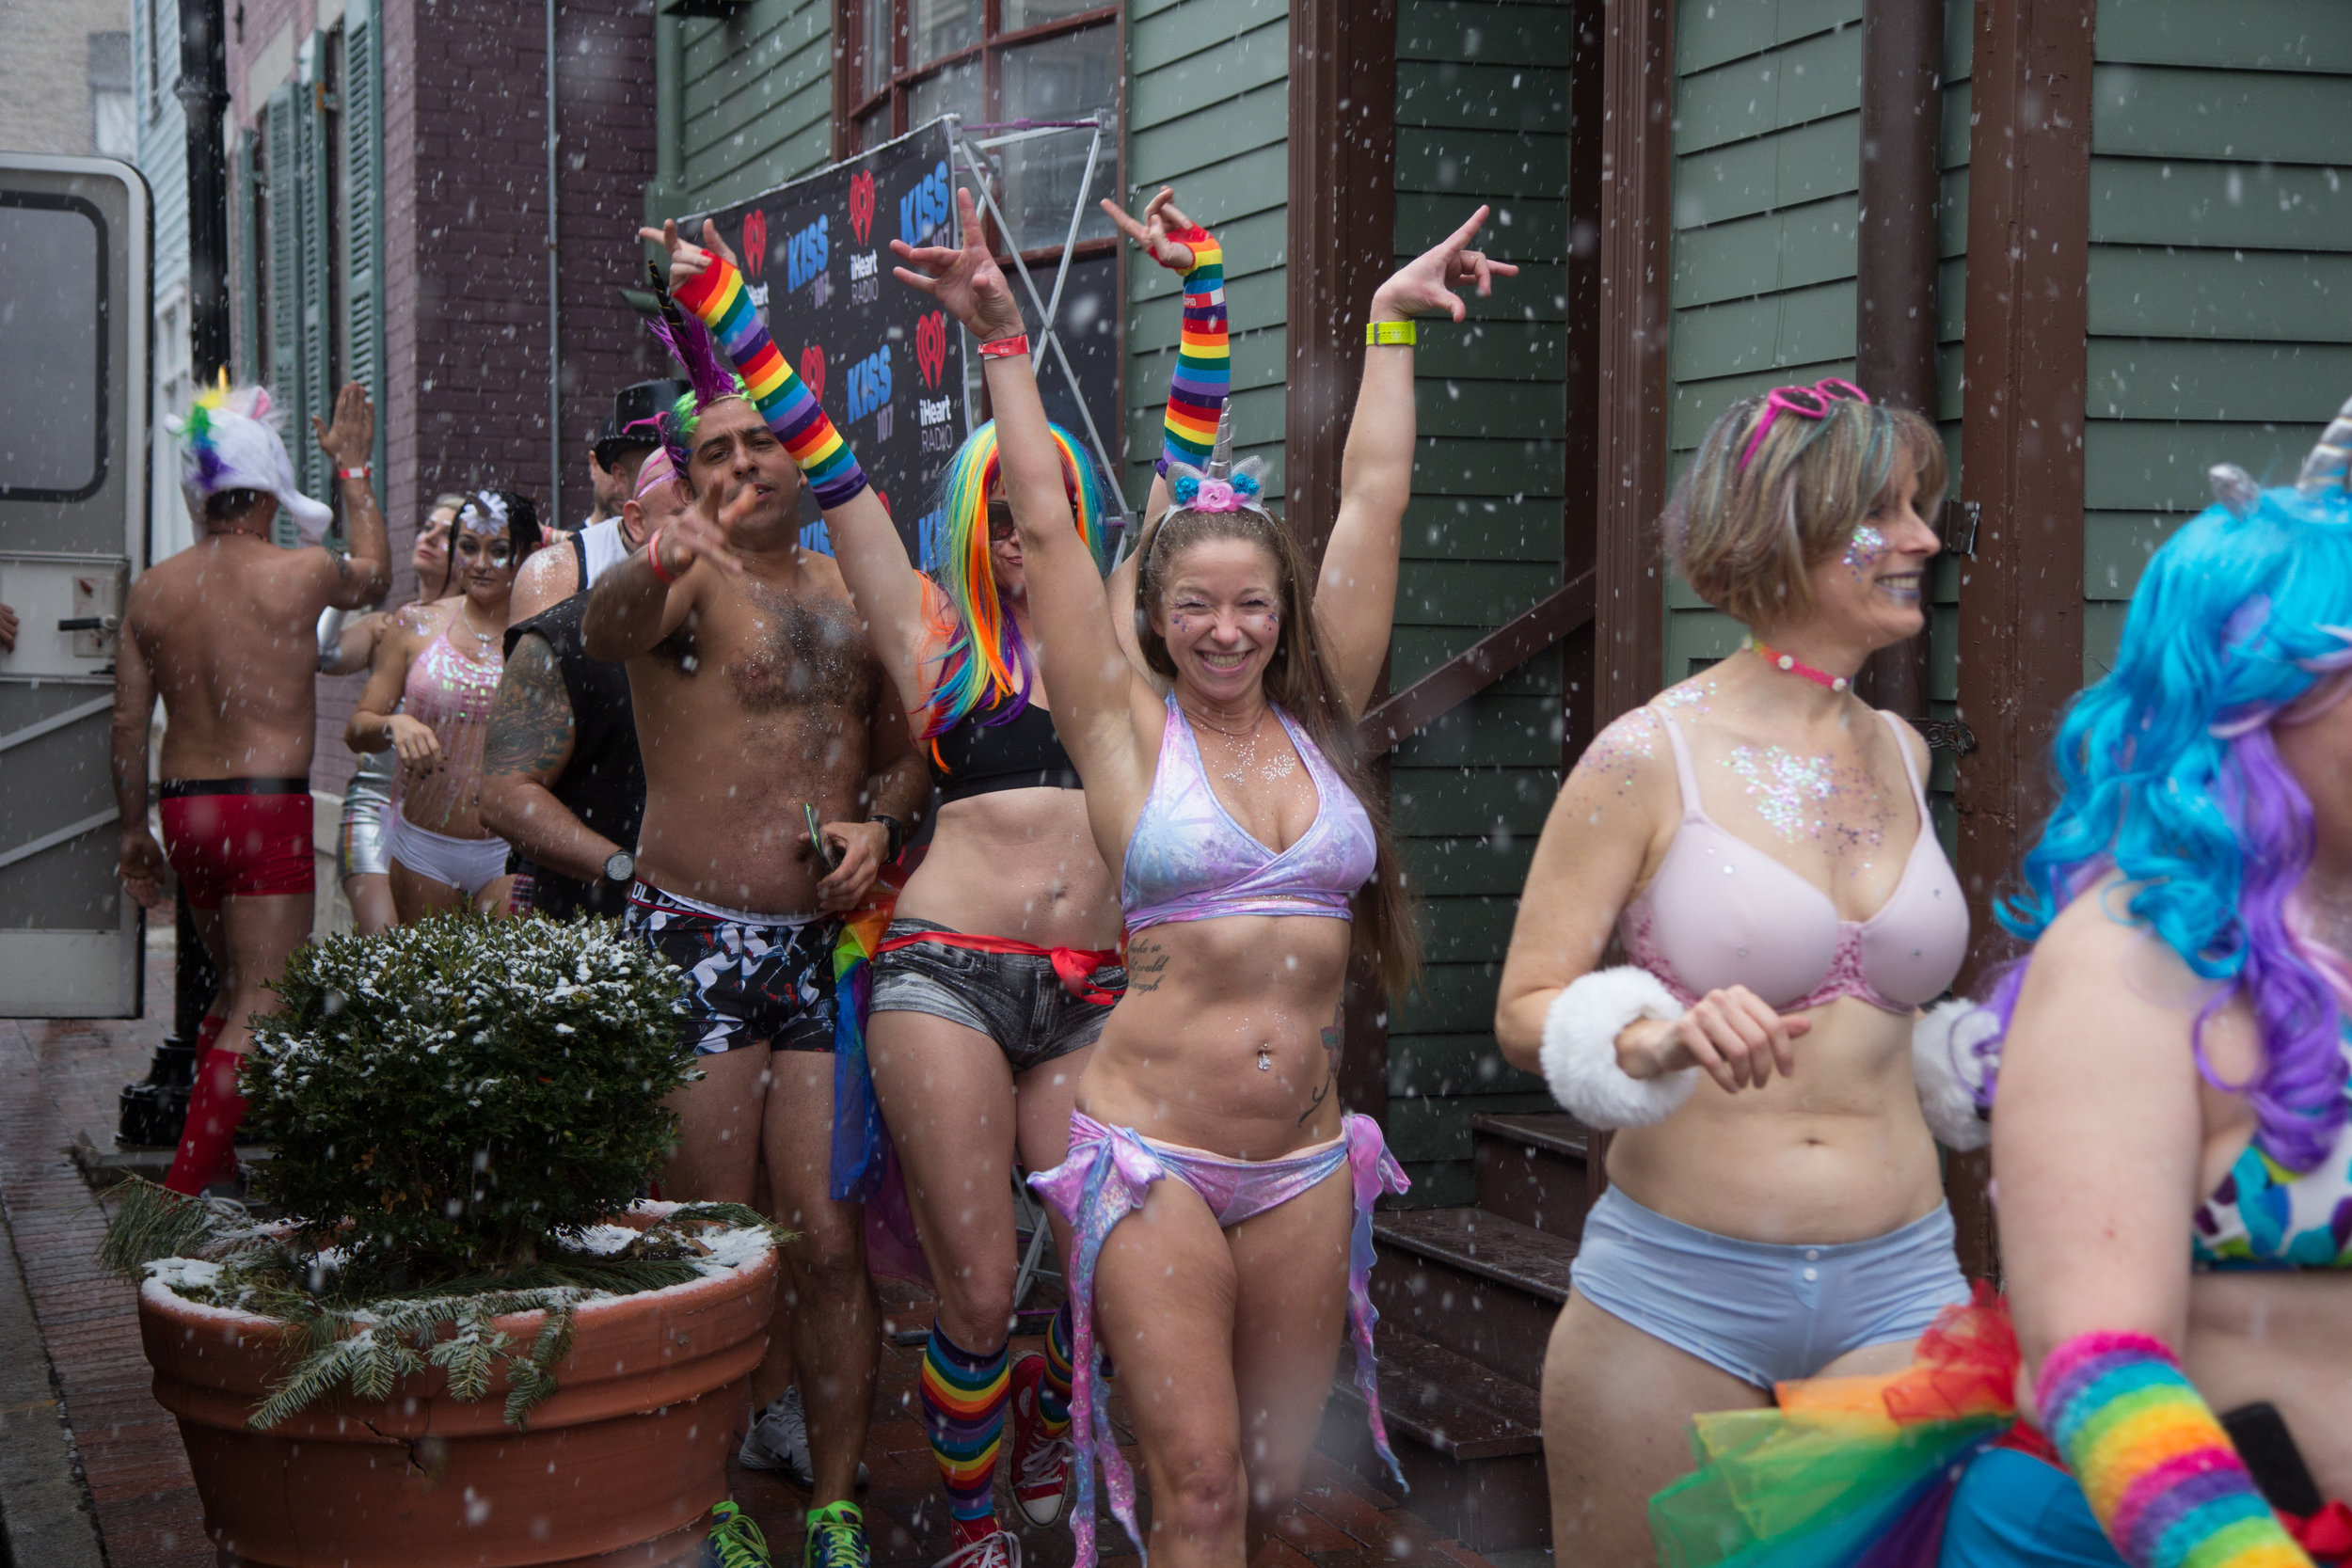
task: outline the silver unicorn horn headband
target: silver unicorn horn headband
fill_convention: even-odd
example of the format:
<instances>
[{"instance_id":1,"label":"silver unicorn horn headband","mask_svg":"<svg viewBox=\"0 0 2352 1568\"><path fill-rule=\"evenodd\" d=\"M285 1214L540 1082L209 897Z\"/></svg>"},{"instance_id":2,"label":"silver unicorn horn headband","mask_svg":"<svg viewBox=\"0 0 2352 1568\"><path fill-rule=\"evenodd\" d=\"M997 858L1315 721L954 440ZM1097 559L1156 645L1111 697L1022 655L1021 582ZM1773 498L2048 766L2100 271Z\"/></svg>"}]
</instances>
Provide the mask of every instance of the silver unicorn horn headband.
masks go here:
<instances>
[{"instance_id":1,"label":"silver unicorn horn headband","mask_svg":"<svg viewBox=\"0 0 2352 1568\"><path fill-rule=\"evenodd\" d=\"M1230 400L1221 410L1216 438L1205 469L1180 463L1169 465L1170 509L1210 513L1249 512L1271 518L1263 499L1264 460L1252 456L1235 464L1231 457L1232 408Z\"/></svg>"},{"instance_id":2,"label":"silver unicorn horn headband","mask_svg":"<svg viewBox=\"0 0 2352 1568\"><path fill-rule=\"evenodd\" d=\"M2316 498L2330 489L2345 489L2348 471L2352 471L2352 400L2347 400L2304 461L2296 482L2297 490L2307 498Z\"/></svg>"}]
</instances>

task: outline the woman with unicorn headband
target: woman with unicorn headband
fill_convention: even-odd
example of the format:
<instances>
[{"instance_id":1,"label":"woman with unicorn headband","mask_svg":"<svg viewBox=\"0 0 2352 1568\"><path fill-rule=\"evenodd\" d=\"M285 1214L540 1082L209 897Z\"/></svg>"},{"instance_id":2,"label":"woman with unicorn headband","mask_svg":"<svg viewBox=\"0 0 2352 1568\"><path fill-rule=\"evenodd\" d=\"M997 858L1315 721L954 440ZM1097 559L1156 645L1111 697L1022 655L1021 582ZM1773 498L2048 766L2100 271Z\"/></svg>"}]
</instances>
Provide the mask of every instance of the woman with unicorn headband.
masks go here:
<instances>
[{"instance_id":1,"label":"woman with unicorn headband","mask_svg":"<svg viewBox=\"0 0 2352 1568\"><path fill-rule=\"evenodd\" d=\"M1138 543L1131 636L1155 679L1136 669L1111 619L1116 603L1077 531L1014 301L990 253L969 192L959 192L961 247L893 245L900 279L932 296L979 340L1037 644L1037 659L1104 863L1119 867L1130 982L1080 1080L1065 1162L1030 1179L1073 1229L1076 1560L1094 1562L1093 1465L1104 1465L1115 1514L1135 1534L1134 1481L1110 1433L1095 1337L1115 1353L1153 1494L1152 1553L1173 1562L1240 1565L1295 1491L1350 1320L1376 1443L1385 1455L1370 1338L1370 1204L1405 1181L1370 1118L1343 1115L1336 1093L1343 983L1353 951L1375 963L1394 995L1414 969L1415 940L1399 874L1355 727L1388 649L1414 440L1412 315L1466 309L1452 289L1516 272L1468 248L1486 211L1381 286L1329 550L1346 568L1317 578L1264 504L1257 463L1230 463L1230 422L1220 418L1206 468L1170 463L1170 506ZM1188 266L1186 351L1207 346L1193 319L1206 235L1176 238L1163 200L1151 223Z\"/></svg>"},{"instance_id":2,"label":"woman with unicorn headband","mask_svg":"<svg viewBox=\"0 0 2352 1568\"><path fill-rule=\"evenodd\" d=\"M1054 1524L1071 1487L1072 1319L1067 1303L1047 1326L1046 1353L1008 1365L1015 1285L1014 1163L1041 1172L1063 1162L1080 1073L1125 984L1117 889L1089 832L1079 777L1056 734L1012 513L1004 491L997 426L984 424L954 454L939 490L935 566L918 572L886 513L847 510L828 524L844 577L942 773L930 849L906 884L875 958L867 1046L876 1091L904 1174L922 1249L940 1299L920 1382L926 1423L948 1497L956 1555L975 1568L1009 1560L1019 1548L999 1525L993 1495L1009 1406L1012 1499L1029 1525ZM1187 316L1152 505L1165 507L1169 464L1203 461L1228 389L1221 248L1161 191L1140 222L1112 214L1183 280ZM1100 576L1104 538L1101 477L1068 431L1047 425L1077 537ZM727 346L739 364L757 356L765 332L748 313ZM699 334L663 332L692 375ZM705 230L709 265L736 264L713 229ZM1133 564L1113 575L1113 601L1132 600ZM680 282L705 275L700 262L679 266ZM729 291L700 285L692 297L716 300Z\"/></svg>"},{"instance_id":3,"label":"woman with unicorn headband","mask_svg":"<svg viewBox=\"0 0 2352 1568\"><path fill-rule=\"evenodd\" d=\"M2291 485L2265 490L2234 467L2213 469L2216 502L2155 552L2134 598L2112 672L2073 703L2054 742L2060 798L2024 867L2027 891L2001 911L2004 925L2035 946L1994 991L1993 1145L2006 1277L2038 1419L1972 1465L1952 1503L1943 1564L2283 1564L2352 1559L2352 1092L2345 1060L2352 1012L2352 403L2346 404Z\"/></svg>"}]
</instances>

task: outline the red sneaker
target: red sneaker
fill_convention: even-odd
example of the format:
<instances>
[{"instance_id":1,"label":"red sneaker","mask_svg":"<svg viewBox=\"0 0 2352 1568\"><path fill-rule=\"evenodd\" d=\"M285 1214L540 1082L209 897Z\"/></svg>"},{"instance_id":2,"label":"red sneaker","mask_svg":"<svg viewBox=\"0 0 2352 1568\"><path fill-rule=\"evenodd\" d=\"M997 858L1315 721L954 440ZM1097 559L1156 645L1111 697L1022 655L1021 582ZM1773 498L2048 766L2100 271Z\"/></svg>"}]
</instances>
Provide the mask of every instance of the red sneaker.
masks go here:
<instances>
[{"instance_id":1,"label":"red sneaker","mask_svg":"<svg viewBox=\"0 0 2352 1568\"><path fill-rule=\"evenodd\" d=\"M1072 1486L1073 1447L1066 1432L1057 1437L1046 1434L1039 1396L1045 1370L1045 1358L1031 1353L1017 1359L1010 1375L1010 1397L1013 1431L1012 1488L1016 1503L1027 1522L1038 1527L1053 1526L1062 1515Z\"/></svg>"}]
</instances>

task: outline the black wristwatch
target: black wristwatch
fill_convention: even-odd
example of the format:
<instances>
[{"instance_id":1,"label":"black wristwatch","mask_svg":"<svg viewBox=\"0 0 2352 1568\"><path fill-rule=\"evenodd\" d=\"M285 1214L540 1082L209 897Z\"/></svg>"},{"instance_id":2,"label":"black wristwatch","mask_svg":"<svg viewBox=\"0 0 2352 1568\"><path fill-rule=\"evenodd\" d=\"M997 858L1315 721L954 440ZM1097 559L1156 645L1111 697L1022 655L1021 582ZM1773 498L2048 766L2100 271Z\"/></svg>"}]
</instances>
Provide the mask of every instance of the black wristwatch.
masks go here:
<instances>
[{"instance_id":1,"label":"black wristwatch","mask_svg":"<svg viewBox=\"0 0 2352 1568\"><path fill-rule=\"evenodd\" d=\"M882 824L885 828L887 835L887 851L884 857L885 863L898 859L905 845L907 837L907 830L904 824L897 818L885 814L872 814L866 820Z\"/></svg>"},{"instance_id":2,"label":"black wristwatch","mask_svg":"<svg viewBox=\"0 0 2352 1568\"><path fill-rule=\"evenodd\" d=\"M634 857L631 851L625 849L617 849L605 861L603 868L603 878L607 882L625 886L632 880L634 873Z\"/></svg>"}]
</instances>

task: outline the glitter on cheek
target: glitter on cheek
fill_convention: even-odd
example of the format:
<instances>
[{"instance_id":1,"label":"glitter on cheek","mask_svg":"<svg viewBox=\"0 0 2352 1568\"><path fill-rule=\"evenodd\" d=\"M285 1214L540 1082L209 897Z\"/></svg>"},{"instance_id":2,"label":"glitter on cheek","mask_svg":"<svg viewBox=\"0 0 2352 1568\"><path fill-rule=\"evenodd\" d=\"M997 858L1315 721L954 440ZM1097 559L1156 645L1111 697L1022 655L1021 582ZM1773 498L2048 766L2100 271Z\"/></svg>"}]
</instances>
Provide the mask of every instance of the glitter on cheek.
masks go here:
<instances>
[{"instance_id":1,"label":"glitter on cheek","mask_svg":"<svg viewBox=\"0 0 2352 1568\"><path fill-rule=\"evenodd\" d=\"M1886 552L1887 543L1883 532L1866 522L1855 530L1843 557L1843 563L1858 578L1866 577Z\"/></svg>"}]
</instances>

